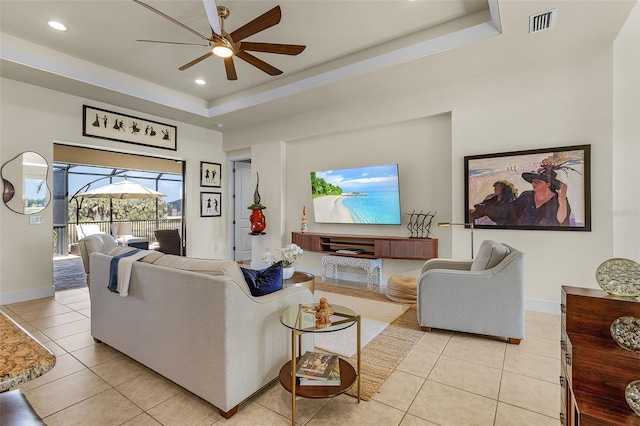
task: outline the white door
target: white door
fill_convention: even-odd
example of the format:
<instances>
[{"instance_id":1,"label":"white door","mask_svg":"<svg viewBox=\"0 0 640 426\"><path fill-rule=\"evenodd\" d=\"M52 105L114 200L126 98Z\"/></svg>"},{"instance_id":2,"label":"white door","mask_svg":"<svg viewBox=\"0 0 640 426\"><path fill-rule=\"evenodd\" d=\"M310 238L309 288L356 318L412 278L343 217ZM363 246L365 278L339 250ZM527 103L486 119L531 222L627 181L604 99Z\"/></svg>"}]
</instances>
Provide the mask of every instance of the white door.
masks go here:
<instances>
[{"instance_id":1,"label":"white door","mask_svg":"<svg viewBox=\"0 0 640 426\"><path fill-rule=\"evenodd\" d=\"M234 243L235 248L234 255L234 261L244 261L251 260L252 256L251 250L252 246L252 241L250 236L251 228L249 218L252 211L246 207L253 205L253 195L251 167L251 162L244 162L238 161L234 163L234 176L235 201L234 234L235 232Z\"/></svg>"}]
</instances>

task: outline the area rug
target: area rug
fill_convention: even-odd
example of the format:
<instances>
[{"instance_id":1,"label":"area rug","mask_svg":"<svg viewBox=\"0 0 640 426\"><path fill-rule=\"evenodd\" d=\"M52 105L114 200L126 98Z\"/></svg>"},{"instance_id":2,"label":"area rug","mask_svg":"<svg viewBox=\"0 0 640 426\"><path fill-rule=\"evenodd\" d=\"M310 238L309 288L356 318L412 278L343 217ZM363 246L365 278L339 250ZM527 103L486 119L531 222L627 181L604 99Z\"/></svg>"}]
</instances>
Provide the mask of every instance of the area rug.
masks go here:
<instances>
[{"instance_id":1,"label":"area rug","mask_svg":"<svg viewBox=\"0 0 640 426\"><path fill-rule=\"evenodd\" d=\"M363 401L370 401L400 363L419 341L425 333L420 330L417 320L416 307L410 307L369 342L361 351L361 383L360 396ZM316 283L317 290L375 300L387 300L384 294L345 287ZM353 397L357 397L357 385L355 385L346 393ZM346 358L357 370L357 357Z\"/></svg>"},{"instance_id":2,"label":"area rug","mask_svg":"<svg viewBox=\"0 0 640 426\"><path fill-rule=\"evenodd\" d=\"M346 295L316 291L313 298L317 303L321 297L325 297L330 305L340 305L348 308L361 315L361 345L365 346L377 335L407 310L408 306L393 303L389 303ZM344 330L328 333L318 333L314 334L316 348L337 354L349 358L357 355L357 327L354 325Z\"/></svg>"}]
</instances>

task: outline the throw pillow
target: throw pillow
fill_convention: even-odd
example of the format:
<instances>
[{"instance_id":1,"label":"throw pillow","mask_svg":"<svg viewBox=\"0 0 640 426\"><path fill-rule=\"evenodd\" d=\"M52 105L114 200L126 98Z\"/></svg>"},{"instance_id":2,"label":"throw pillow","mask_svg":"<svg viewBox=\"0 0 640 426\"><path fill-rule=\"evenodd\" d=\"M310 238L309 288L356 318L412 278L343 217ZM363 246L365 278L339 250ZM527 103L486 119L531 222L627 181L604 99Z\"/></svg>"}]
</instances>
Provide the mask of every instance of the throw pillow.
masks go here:
<instances>
[{"instance_id":1,"label":"throw pillow","mask_svg":"<svg viewBox=\"0 0 640 426\"><path fill-rule=\"evenodd\" d=\"M283 267L281 261L261 270L254 270L245 268L241 268L242 272L244 276L252 296L256 297L265 295L283 289Z\"/></svg>"},{"instance_id":2,"label":"throw pillow","mask_svg":"<svg viewBox=\"0 0 640 426\"><path fill-rule=\"evenodd\" d=\"M504 245L498 242L490 240L483 241L470 269L472 271L481 271L493 268L501 262L509 253L509 249Z\"/></svg>"}]
</instances>

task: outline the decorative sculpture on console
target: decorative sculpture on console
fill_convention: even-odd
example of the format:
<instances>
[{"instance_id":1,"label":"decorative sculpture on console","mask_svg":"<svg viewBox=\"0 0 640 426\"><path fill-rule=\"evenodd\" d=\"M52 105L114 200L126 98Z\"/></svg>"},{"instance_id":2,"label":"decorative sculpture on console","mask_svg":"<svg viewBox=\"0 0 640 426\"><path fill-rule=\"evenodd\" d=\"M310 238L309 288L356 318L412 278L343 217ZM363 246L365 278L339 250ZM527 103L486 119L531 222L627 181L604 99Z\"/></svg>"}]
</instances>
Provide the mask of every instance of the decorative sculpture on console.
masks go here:
<instances>
[{"instance_id":1,"label":"decorative sculpture on console","mask_svg":"<svg viewBox=\"0 0 640 426\"><path fill-rule=\"evenodd\" d=\"M433 215L430 211L425 214L422 210L417 214L414 209L411 213L404 213L410 216L410 218L406 228L410 231L410 238L429 238L431 224L433 219L438 212L433 213Z\"/></svg>"}]
</instances>

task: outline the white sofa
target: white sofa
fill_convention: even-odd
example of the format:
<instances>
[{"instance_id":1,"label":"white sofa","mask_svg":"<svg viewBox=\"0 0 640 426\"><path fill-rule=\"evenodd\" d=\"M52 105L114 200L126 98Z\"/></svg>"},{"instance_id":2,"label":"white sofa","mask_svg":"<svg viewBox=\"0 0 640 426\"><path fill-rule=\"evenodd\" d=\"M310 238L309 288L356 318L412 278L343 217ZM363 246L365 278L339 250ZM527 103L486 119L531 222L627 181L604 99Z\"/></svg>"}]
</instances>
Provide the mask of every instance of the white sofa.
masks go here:
<instances>
[{"instance_id":1,"label":"white sofa","mask_svg":"<svg viewBox=\"0 0 640 426\"><path fill-rule=\"evenodd\" d=\"M118 350L213 404L226 419L236 413L240 403L278 377L279 370L290 358L291 332L278 321L281 313L294 305L314 303L309 289L293 286L259 297L252 297L238 264L233 261L192 259L155 252L133 264L128 295L123 297L108 290L109 268L112 256L97 252L90 255L91 332L94 338ZM309 333L303 340L303 350L313 350L313 337Z\"/></svg>"}]
</instances>

